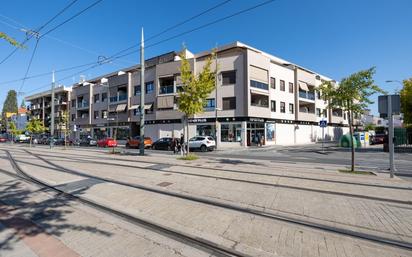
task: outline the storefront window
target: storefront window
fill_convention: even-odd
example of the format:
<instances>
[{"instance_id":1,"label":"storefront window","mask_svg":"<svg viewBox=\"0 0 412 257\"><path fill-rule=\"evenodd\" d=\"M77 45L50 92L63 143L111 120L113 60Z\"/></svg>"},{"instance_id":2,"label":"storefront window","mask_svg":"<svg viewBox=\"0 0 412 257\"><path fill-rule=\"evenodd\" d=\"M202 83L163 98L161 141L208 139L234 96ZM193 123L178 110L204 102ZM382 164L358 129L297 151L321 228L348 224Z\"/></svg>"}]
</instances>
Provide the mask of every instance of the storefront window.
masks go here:
<instances>
[{"instance_id":1,"label":"storefront window","mask_svg":"<svg viewBox=\"0 0 412 257\"><path fill-rule=\"evenodd\" d=\"M196 135L199 136L213 136L211 137L215 138L215 126L213 125L197 125L196 128Z\"/></svg>"},{"instance_id":2,"label":"storefront window","mask_svg":"<svg viewBox=\"0 0 412 257\"><path fill-rule=\"evenodd\" d=\"M222 124L221 127L221 142L241 142L241 124Z\"/></svg>"},{"instance_id":3,"label":"storefront window","mask_svg":"<svg viewBox=\"0 0 412 257\"><path fill-rule=\"evenodd\" d=\"M128 127L118 127L120 128L115 128L116 131L117 129L116 138L118 140L127 140L129 136L130 130Z\"/></svg>"},{"instance_id":4,"label":"storefront window","mask_svg":"<svg viewBox=\"0 0 412 257\"><path fill-rule=\"evenodd\" d=\"M269 141L275 141L275 124L273 123L267 123L266 128L266 140Z\"/></svg>"},{"instance_id":5,"label":"storefront window","mask_svg":"<svg viewBox=\"0 0 412 257\"><path fill-rule=\"evenodd\" d=\"M103 138L107 137L107 132L105 128L98 128L94 129L94 137L99 140L99 139L103 139Z\"/></svg>"}]
</instances>

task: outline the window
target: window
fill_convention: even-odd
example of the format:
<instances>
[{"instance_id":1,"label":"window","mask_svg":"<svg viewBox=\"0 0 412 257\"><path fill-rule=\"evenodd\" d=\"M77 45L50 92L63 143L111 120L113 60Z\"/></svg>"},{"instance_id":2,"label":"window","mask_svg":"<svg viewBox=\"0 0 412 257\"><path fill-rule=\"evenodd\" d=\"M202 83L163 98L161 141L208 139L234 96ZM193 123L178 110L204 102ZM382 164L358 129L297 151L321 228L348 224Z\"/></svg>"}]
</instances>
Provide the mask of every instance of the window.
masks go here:
<instances>
[{"instance_id":1,"label":"window","mask_svg":"<svg viewBox=\"0 0 412 257\"><path fill-rule=\"evenodd\" d=\"M236 97L225 97L227 98L222 98L223 106L222 110L229 110L236 109Z\"/></svg>"},{"instance_id":2,"label":"window","mask_svg":"<svg viewBox=\"0 0 412 257\"><path fill-rule=\"evenodd\" d=\"M100 95L99 94L95 94L94 97L94 103L99 103L100 99Z\"/></svg>"},{"instance_id":3,"label":"window","mask_svg":"<svg viewBox=\"0 0 412 257\"><path fill-rule=\"evenodd\" d=\"M76 107L76 101L74 98L71 102L71 106L72 108Z\"/></svg>"},{"instance_id":4,"label":"window","mask_svg":"<svg viewBox=\"0 0 412 257\"><path fill-rule=\"evenodd\" d=\"M276 112L276 101L271 101L271 112Z\"/></svg>"},{"instance_id":5,"label":"window","mask_svg":"<svg viewBox=\"0 0 412 257\"><path fill-rule=\"evenodd\" d=\"M290 103L289 106L289 113L292 114L294 113L294 104Z\"/></svg>"},{"instance_id":6,"label":"window","mask_svg":"<svg viewBox=\"0 0 412 257\"><path fill-rule=\"evenodd\" d=\"M267 95L255 94L251 94L251 105L254 106L259 107L263 107L268 108L269 106L269 97Z\"/></svg>"},{"instance_id":7,"label":"window","mask_svg":"<svg viewBox=\"0 0 412 257\"><path fill-rule=\"evenodd\" d=\"M103 119L107 119L108 112L106 111L108 110L102 110L101 114L101 118Z\"/></svg>"},{"instance_id":8,"label":"window","mask_svg":"<svg viewBox=\"0 0 412 257\"><path fill-rule=\"evenodd\" d=\"M210 136L215 137L215 126L213 125L197 125L196 128L196 135L199 136Z\"/></svg>"},{"instance_id":9,"label":"window","mask_svg":"<svg viewBox=\"0 0 412 257\"><path fill-rule=\"evenodd\" d=\"M294 91L294 84L291 82L289 82L289 93L293 93Z\"/></svg>"},{"instance_id":10,"label":"window","mask_svg":"<svg viewBox=\"0 0 412 257\"><path fill-rule=\"evenodd\" d=\"M94 119L98 119L99 117L99 111L94 111Z\"/></svg>"},{"instance_id":11,"label":"window","mask_svg":"<svg viewBox=\"0 0 412 257\"><path fill-rule=\"evenodd\" d=\"M285 91L285 81L284 80L280 80L280 89L281 91Z\"/></svg>"},{"instance_id":12,"label":"window","mask_svg":"<svg viewBox=\"0 0 412 257\"><path fill-rule=\"evenodd\" d=\"M139 85L135 86L134 87L134 96L139 95L140 95L141 91L141 86Z\"/></svg>"},{"instance_id":13,"label":"window","mask_svg":"<svg viewBox=\"0 0 412 257\"><path fill-rule=\"evenodd\" d=\"M241 124L222 124L221 127L221 142L240 142L241 140Z\"/></svg>"},{"instance_id":14,"label":"window","mask_svg":"<svg viewBox=\"0 0 412 257\"><path fill-rule=\"evenodd\" d=\"M140 107L133 110L133 115L136 116L140 115Z\"/></svg>"},{"instance_id":15,"label":"window","mask_svg":"<svg viewBox=\"0 0 412 257\"><path fill-rule=\"evenodd\" d=\"M71 114L71 121L75 121L75 114Z\"/></svg>"},{"instance_id":16,"label":"window","mask_svg":"<svg viewBox=\"0 0 412 257\"><path fill-rule=\"evenodd\" d=\"M222 76L222 85L232 85L236 83L236 70L231 70L233 71L227 71L221 72Z\"/></svg>"},{"instance_id":17,"label":"window","mask_svg":"<svg viewBox=\"0 0 412 257\"><path fill-rule=\"evenodd\" d=\"M145 85L145 93L148 94L152 93L154 90L154 85L153 81L149 82L146 82Z\"/></svg>"},{"instance_id":18,"label":"window","mask_svg":"<svg viewBox=\"0 0 412 257\"><path fill-rule=\"evenodd\" d=\"M321 117L321 109L320 108L316 108L316 115L317 117Z\"/></svg>"},{"instance_id":19,"label":"window","mask_svg":"<svg viewBox=\"0 0 412 257\"><path fill-rule=\"evenodd\" d=\"M174 77L168 77L164 78L159 78L160 89L159 90L159 94L173 94L174 92Z\"/></svg>"},{"instance_id":20,"label":"window","mask_svg":"<svg viewBox=\"0 0 412 257\"><path fill-rule=\"evenodd\" d=\"M324 117L328 117L328 114L327 109L324 109L323 112Z\"/></svg>"},{"instance_id":21,"label":"window","mask_svg":"<svg viewBox=\"0 0 412 257\"><path fill-rule=\"evenodd\" d=\"M271 77L270 80L270 85L272 89L275 89L276 87L276 79L273 77Z\"/></svg>"},{"instance_id":22,"label":"window","mask_svg":"<svg viewBox=\"0 0 412 257\"><path fill-rule=\"evenodd\" d=\"M205 101L204 110L207 111L214 111L215 109L215 99L213 98L209 99L206 99Z\"/></svg>"},{"instance_id":23,"label":"window","mask_svg":"<svg viewBox=\"0 0 412 257\"><path fill-rule=\"evenodd\" d=\"M321 99L321 93L318 89L316 92L316 95L317 99Z\"/></svg>"},{"instance_id":24,"label":"window","mask_svg":"<svg viewBox=\"0 0 412 257\"><path fill-rule=\"evenodd\" d=\"M281 113L285 113L285 102L280 102L280 111Z\"/></svg>"},{"instance_id":25,"label":"window","mask_svg":"<svg viewBox=\"0 0 412 257\"><path fill-rule=\"evenodd\" d=\"M107 93L102 93L102 97L101 98L102 102L105 102L107 98Z\"/></svg>"},{"instance_id":26,"label":"window","mask_svg":"<svg viewBox=\"0 0 412 257\"><path fill-rule=\"evenodd\" d=\"M268 84L260 82L253 80L250 81L250 86L253 87L261 89L268 90Z\"/></svg>"},{"instance_id":27,"label":"window","mask_svg":"<svg viewBox=\"0 0 412 257\"><path fill-rule=\"evenodd\" d=\"M343 115L343 119L346 120L346 112L344 112Z\"/></svg>"}]
</instances>

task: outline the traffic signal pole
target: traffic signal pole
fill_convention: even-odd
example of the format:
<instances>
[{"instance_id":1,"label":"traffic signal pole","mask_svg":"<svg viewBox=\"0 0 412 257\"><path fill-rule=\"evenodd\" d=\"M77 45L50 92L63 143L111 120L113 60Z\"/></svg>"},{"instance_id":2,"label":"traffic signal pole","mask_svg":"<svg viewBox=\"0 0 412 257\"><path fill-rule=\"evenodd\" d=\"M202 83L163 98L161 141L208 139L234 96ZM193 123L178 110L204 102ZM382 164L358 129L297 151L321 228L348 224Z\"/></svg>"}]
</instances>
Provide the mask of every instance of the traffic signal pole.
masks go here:
<instances>
[{"instance_id":1,"label":"traffic signal pole","mask_svg":"<svg viewBox=\"0 0 412 257\"><path fill-rule=\"evenodd\" d=\"M145 81L144 74L145 70L144 55L144 32L142 27L141 36L140 57L140 61L141 65L140 70L140 83L141 87L140 98L140 148L139 154L143 156L144 154L144 150L145 144L144 146L145 118Z\"/></svg>"}]
</instances>

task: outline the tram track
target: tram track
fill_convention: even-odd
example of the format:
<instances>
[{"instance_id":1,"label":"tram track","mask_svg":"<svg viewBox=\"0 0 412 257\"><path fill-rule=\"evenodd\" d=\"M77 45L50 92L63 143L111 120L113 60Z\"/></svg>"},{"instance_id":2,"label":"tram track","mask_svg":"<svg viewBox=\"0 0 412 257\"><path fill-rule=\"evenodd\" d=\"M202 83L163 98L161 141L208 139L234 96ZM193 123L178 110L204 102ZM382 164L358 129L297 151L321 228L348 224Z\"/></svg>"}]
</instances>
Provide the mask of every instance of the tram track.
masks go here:
<instances>
[{"instance_id":1,"label":"tram track","mask_svg":"<svg viewBox=\"0 0 412 257\"><path fill-rule=\"evenodd\" d=\"M310 221L287 216L288 215L277 214L259 210L254 208L243 207L238 205L226 203L209 199L162 190L137 184L128 183L110 179L94 176L62 167L48 160L46 160L31 153L35 157L52 166L60 171L79 176L96 179L104 182L117 184L142 190L178 198L208 205L214 207L219 207L225 209L253 215L269 219L280 222L283 222L308 228L324 232L329 232L335 234L369 241L381 244L412 250L412 244L404 241L370 234L353 230L318 223ZM11 159L14 157L6 150ZM13 163L17 163L13 158Z\"/></svg>"}]
</instances>

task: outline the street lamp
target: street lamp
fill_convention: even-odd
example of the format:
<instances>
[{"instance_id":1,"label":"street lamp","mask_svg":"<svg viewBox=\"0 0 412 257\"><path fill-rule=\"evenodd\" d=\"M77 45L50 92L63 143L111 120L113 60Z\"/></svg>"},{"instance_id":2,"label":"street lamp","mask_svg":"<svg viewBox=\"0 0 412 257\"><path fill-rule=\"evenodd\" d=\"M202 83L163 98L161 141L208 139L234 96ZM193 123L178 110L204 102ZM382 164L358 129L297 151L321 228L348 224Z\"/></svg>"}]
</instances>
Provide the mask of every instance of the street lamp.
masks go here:
<instances>
[{"instance_id":1,"label":"street lamp","mask_svg":"<svg viewBox=\"0 0 412 257\"><path fill-rule=\"evenodd\" d=\"M403 85L403 83L401 81L397 80L387 80L384 82L389 83L397 83L401 85L402 87ZM399 88L396 88L395 90L395 94L398 94L399 92Z\"/></svg>"}]
</instances>

